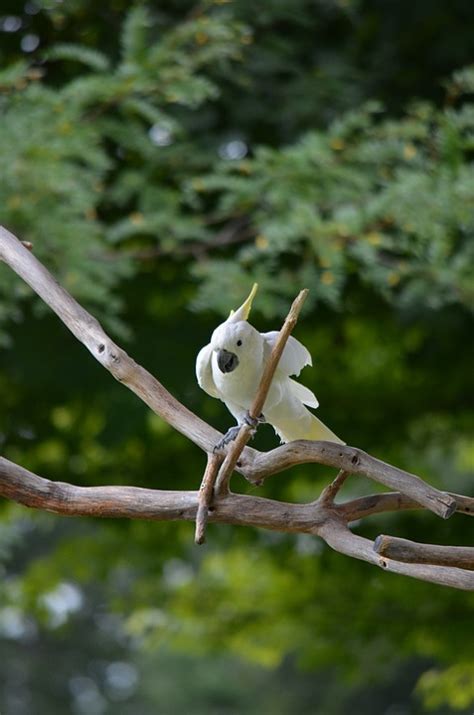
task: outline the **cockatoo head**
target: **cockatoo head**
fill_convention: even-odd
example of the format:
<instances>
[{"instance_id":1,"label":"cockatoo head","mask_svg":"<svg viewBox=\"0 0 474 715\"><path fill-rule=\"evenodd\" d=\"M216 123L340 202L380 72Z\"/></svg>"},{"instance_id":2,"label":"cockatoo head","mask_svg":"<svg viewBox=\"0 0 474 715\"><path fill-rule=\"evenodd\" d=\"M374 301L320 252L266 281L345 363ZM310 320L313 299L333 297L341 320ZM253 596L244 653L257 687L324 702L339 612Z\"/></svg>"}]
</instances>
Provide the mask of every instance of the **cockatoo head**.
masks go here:
<instances>
[{"instance_id":1,"label":"cockatoo head","mask_svg":"<svg viewBox=\"0 0 474 715\"><path fill-rule=\"evenodd\" d=\"M252 368L256 362L260 363L263 357L263 339L260 333L251 325L247 321L258 285L254 284L251 292L246 300L236 311L232 311L227 320L215 329L211 338L211 345L213 350L217 355L217 364L222 373L234 372L238 368L242 372Z\"/></svg>"}]
</instances>

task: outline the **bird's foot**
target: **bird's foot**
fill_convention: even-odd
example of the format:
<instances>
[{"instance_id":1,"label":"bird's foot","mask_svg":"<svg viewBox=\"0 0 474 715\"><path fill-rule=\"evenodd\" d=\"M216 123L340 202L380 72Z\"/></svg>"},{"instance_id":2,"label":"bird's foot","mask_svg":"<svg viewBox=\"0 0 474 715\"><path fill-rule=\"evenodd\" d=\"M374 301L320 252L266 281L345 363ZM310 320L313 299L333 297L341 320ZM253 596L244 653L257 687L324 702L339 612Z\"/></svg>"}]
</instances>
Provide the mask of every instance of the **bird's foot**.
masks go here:
<instances>
[{"instance_id":1,"label":"bird's foot","mask_svg":"<svg viewBox=\"0 0 474 715\"><path fill-rule=\"evenodd\" d=\"M220 441L214 446L213 453L219 452L231 442L237 438L242 424L246 424L252 428L252 438L258 426L258 424L266 422L264 415L262 414L257 418L253 418L247 410L242 423L228 429L226 433Z\"/></svg>"},{"instance_id":2,"label":"bird's foot","mask_svg":"<svg viewBox=\"0 0 474 715\"><path fill-rule=\"evenodd\" d=\"M262 413L258 418L252 418L248 411L247 412L242 423L228 429L228 430L221 440L216 444L213 450L214 453L219 452L231 442L237 438L242 424L246 424L252 428L252 438L257 428L258 424L265 422L265 418Z\"/></svg>"},{"instance_id":3,"label":"bird's foot","mask_svg":"<svg viewBox=\"0 0 474 715\"><path fill-rule=\"evenodd\" d=\"M244 418L244 422L251 427L255 429L257 428L259 424L264 423L266 422L265 418L263 414L260 414L258 418L253 418L250 414L248 410Z\"/></svg>"},{"instance_id":4,"label":"bird's foot","mask_svg":"<svg viewBox=\"0 0 474 715\"><path fill-rule=\"evenodd\" d=\"M217 442L213 450L213 454L219 452L231 442L235 440L239 433L240 429L240 425L236 425L236 426L229 428L223 438Z\"/></svg>"}]
</instances>

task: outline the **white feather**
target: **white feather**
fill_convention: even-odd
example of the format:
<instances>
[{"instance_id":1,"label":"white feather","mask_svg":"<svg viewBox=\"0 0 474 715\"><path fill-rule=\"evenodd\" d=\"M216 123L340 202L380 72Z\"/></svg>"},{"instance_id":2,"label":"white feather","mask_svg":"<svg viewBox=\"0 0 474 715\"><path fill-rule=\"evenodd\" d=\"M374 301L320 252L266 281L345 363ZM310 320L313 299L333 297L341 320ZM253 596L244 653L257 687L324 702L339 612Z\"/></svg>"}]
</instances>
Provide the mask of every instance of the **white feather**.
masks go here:
<instances>
[{"instance_id":1,"label":"white feather","mask_svg":"<svg viewBox=\"0 0 474 715\"><path fill-rule=\"evenodd\" d=\"M200 350L196 360L196 375L199 386L208 394L219 399L221 396L213 380L211 360L212 356L212 348L210 343Z\"/></svg>"},{"instance_id":2,"label":"white feather","mask_svg":"<svg viewBox=\"0 0 474 715\"><path fill-rule=\"evenodd\" d=\"M310 389L303 385L288 377L289 387L293 395L298 399L305 405L315 408L319 407L319 403L314 393Z\"/></svg>"},{"instance_id":3,"label":"white feather","mask_svg":"<svg viewBox=\"0 0 474 715\"><path fill-rule=\"evenodd\" d=\"M287 376L293 375L298 376L302 370L307 365L312 366L312 359L310 354L306 347L290 335L283 351L277 370ZM261 334L265 342L267 353L270 353L279 334L277 330Z\"/></svg>"}]
</instances>

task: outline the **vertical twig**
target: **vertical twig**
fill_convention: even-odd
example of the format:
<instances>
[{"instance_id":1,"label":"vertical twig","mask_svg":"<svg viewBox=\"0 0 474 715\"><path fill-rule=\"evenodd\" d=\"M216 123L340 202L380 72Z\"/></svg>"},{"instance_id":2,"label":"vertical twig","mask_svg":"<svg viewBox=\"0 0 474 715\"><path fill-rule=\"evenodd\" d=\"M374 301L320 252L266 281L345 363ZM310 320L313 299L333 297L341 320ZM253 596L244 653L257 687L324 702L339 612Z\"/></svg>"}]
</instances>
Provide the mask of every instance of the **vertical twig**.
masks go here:
<instances>
[{"instance_id":1,"label":"vertical twig","mask_svg":"<svg viewBox=\"0 0 474 715\"><path fill-rule=\"evenodd\" d=\"M300 312L308 293L308 289L302 289L294 301L276 340L268 361L266 365L254 400L249 412L251 418L257 419L262 412L273 377L284 348L289 337L296 324ZM216 484L216 492L221 495L229 491L230 478L236 466L241 453L253 433L253 427L243 424L236 439L232 444L219 471Z\"/></svg>"}]
</instances>

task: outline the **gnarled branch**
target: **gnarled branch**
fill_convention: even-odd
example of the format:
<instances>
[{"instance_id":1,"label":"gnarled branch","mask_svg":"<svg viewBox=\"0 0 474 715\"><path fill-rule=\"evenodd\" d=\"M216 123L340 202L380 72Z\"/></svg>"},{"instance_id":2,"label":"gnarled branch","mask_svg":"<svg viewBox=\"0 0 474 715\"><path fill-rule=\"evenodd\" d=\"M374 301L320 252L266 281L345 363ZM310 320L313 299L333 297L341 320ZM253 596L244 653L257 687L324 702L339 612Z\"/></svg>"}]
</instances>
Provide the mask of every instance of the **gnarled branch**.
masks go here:
<instances>
[{"instance_id":1,"label":"gnarled branch","mask_svg":"<svg viewBox=\"0 0 474 715\"><path fill-rule=\"evenodd\" d=\"M212 512L208 512L218 461L209 458L207 476L200 492L150 490L133 487L80 487L61 482L48 481L0 457L0 495L28 506L68 515L85 515L163 520L197 520L197 539L204 534L205 520L318 535L337 551L382 567L387 570L440 584L474 591L474 572L450 562L449 566L439 565L439 554L424 552L430 563L408 562L377 555L373 542L353 534L348 527L349 522L383 511L423 507L446 519L456 511L474 515L474 498L440 492L416 476L381 461L356 448L322 441L295 441L264 453L245 446L234 467L251 482L258 483L272 475L301 463L318 463L337 468L340 472L334 483L324 491L321 498L309 504L291 504L260 497L227 493L215 495ZM0 226L0 259L10 266L44 300L91 353L117 380L124 384L172 426L210 455L221 434L190 411L170 394L149 372L139 365L109 338L97 320L81 307L57 282L41 263L7 230ZM366 476L397 492L364 497L340 504L333 500L347 474Z\"/></svg>"},{"instance_id":2,"label":"gnarled branch","mask_svg":"<svg viewBox=\"0 0 474 715\"><path fill-rule=\"evenodd\" d=\"M306 504L293 504L255 496L228 493L214 500L212 511L208 515L209 522L258 527L289 533L307 533L319 536L336 551L379 566L389 571L414 577L426 581L470 591L474 590L474 571L456 568L399 562L378 556L374 549L374 542L352 533L342 518L340 508L336 505L327 506L319 501ZM189 491L151 490L137 487L120 486L80 487L62 482L49 481L5 459L0 457L0 495L27 506L67 516L91 516L107 518L125 518L164 521L195 520L199 506L199 491Z\"/></svg>"}]
</instances>

